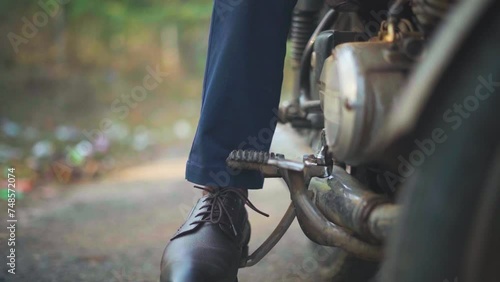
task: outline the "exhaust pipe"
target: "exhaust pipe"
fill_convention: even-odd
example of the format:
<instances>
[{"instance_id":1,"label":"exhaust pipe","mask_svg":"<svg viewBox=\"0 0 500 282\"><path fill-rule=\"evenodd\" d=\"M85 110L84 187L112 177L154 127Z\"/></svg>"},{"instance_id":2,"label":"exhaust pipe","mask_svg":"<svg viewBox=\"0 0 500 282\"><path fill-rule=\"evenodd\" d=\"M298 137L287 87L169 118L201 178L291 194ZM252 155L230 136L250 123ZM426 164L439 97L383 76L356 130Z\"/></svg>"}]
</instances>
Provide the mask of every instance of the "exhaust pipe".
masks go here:
<instances>
[{"instance_id":1,"label":"exhaust pipe","mask_svg":"<svg viewBox=\"0 0 500 282\"><path fill-rule=\"evenodd\" d=\"M315 205L327 219L343 227L354 231L366 239L375 242L383 241L387 238L399 215L399 207L388 202L388 199L381 195L375 193L368 189L348 173L341 167L333 166L331 176L327 178L312 178L309 185L309 189L314 195L312 200Z\"/></svg>"},{"instance_id":2,"label":"exhaust pipe","mask_svg":"<svg viewBox=\"0 0 500 282\"><path fill-rule=\"evenodd\" d=\"M296 210L296 215L300 226L306 236L314 242L321 245L339 247L356 256L363 259L375 261L380 260L382 256L382 249L379 245L368 243L356 237L348 230L337 225L326 218L316 207L310 199L310 191L306 190L305 185L304 178L301 172L288 170L289 171L282 170L283 177L287 183L291 194L291 198Z\"/></svg>"}]
</instances>

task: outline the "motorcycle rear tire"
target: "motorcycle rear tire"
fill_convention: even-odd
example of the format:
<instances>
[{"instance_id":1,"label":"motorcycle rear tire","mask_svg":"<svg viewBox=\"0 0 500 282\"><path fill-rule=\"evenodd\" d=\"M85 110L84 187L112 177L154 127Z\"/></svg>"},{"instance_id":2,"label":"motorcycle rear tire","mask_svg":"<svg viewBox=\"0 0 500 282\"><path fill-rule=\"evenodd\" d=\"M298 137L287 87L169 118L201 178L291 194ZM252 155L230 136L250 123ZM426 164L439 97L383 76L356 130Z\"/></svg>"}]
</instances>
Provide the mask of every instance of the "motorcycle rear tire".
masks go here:
<instances>
[{"instance_id":1,"label":"motorcycle rear tire","mask_svg":"<svg viewBox=\"0 0 500 282\"><path fill-rule=\"evenodd\" d=\"M498 281L500 261L498 254L500 250L500 153L500 86L500 60L497 53L500 48L500 18L496 14L499 8L499 0L493 2L475 24L440 79L416 128L416 134L410 140L425 140L436 129L442 129L446 135L446 141L436 145L434 153L428 155L405 182L400 200L403 207L401 218L389 240L380 280L385 282L460 281ZM488 98L481 101L475 109L464 114L455 113L455 105L462 105L464 109L470 108L470 103L478 93L478 88L483 94L491 92ZM487 88L484 81L493 81ZM448 118L453 116L453 122Z\"/></svg>"}]
</instances>

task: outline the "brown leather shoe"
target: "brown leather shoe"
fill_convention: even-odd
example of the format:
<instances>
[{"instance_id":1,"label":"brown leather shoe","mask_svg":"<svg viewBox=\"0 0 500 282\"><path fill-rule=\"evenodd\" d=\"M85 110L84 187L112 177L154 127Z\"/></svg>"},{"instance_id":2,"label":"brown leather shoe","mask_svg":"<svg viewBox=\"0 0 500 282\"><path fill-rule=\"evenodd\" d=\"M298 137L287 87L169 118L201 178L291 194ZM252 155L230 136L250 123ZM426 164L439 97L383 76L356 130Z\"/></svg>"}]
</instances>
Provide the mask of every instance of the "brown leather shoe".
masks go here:
<instances>
[{"instance_id":1,"label":"brown leather shoe","mask_svg":"<svg viewBox=\"0 0 500 282\"><path fill-rule=\"evenodd\" d=\"M237 274L241 259L246 257L248 252L248 244L250 237L250 229L245 204L257 212L266 216L268 215L258 210L240 190L231 188L217 188L212 191L206 188L194 186L209 193L200 198L190 213L186 221L175 234L165 249L162 259L160 282L232 282L237 281Z\"/></svg>"}]
</instances>

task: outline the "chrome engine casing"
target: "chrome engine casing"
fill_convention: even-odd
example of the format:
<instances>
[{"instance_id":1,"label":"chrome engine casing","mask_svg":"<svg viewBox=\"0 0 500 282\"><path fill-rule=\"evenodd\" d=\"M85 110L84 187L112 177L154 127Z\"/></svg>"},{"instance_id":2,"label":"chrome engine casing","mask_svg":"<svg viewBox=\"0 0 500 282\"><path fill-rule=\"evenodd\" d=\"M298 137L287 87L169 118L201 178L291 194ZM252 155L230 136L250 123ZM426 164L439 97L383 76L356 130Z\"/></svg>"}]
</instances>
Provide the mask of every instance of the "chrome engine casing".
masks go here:
<instances>
[{"instance_id":1,"label":"chrome engine casing","mask_svg":"<svg viewBox=\"0 0 500 282\"><path fill-rule=\"evenodd\" d=\"M340 44L332 51L332 55L325 61L319 81L320 99L324 114L326 137L330 152L335 160L351 165L358 165L366 161L364 151L370 146L384 123L387 114L399 97L400 90L405 82L407 74L412 64L412 60L392 49L391 43L379 41L357 42Z\"/></svg>"}]
</instances>

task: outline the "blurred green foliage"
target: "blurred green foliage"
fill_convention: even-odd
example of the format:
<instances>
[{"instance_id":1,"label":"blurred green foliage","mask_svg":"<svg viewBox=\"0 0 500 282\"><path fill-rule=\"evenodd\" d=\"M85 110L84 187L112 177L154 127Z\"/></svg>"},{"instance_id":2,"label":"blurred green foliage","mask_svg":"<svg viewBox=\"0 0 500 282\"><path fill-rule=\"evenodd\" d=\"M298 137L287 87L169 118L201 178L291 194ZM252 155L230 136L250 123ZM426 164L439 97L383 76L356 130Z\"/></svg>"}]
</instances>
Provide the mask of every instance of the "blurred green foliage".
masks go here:
<instances>
[{"instance_id":1,"label":"blurred green foliage","mask_svg":"<svg viewBox=\"0 0 500 282\"><path fill-rule=\"evenodd\" d=\"M187 144L199 115L199 108L208 34L208 25L212 10L213 0L16 0L0 1L0 34L4 40L0 41L0 99L5 102L0 103L0 165L4 160L17 163L19 167L39 167L43 171L51 171L53 160L64 160L73 166L83 166L84 162L81 156L68 149L84 141L92 141L84 133L102 129L101 122L105 119L126 130L125 135L118 140L113 140L110 149L105 154L106 158L116 156L121 160L147 157L146 146L153 156L160 147L175 144ZM112 106L118 99L123 107L125 97L130 96L133 88L143 84L143 79L148 74L146 66L169 74L158 86L148 92L147 99L130 106L123 117L112 110ZM35 153L37 144L50 144L53 148L48 156L37 157ZM61 140L57 133L62 128L76 129L76 136L70 140Z\"/></svg>"},{"instance_id":2,"label":"blurred green foliage","mask_svg":"<svg viewBox=\"0 0 500 282\"><path fill-rule=\"evenodd\" d=\"M171 130L172 124L181 118L195 122L199 113L199 104L208 35L208 25L212 10L213 0L59 0L62 4L54 0L18 0L14 1L0 1L0 34L4 39L0 44L0 99L8 102L0 103L0 125L7 119L18 123L23 127L31 126L37 128L45 138L50 139L58 125L71 125L90 130L97 128L104 117L117 122L128 124L132 129L139 125L164 130L163 141L175 138ZM131 88L142 84L142 80L147 73L146 66L157 67L170 74L160 85L149 93L148 98L130 110L130 114L121 119L110 110L112 102L124 95L130 95ZM34 35L26 36L26 22L34 23L39 13L46 13L48 20L45 24L37 26ZM26 146L17 138L10 138L0 133L0 141L16 146ZM8 34L22 37L26 41L17 46L13 46Z\"/></svg>"},{"instance_id":3,"label":"blurred green foliage","mask_svg":"<svg viewBox=\"0 0 500 282\"><path fill-rule=\"evenodd\" d=\"M3 0L0 4L0 34L5 39L0 41L0 101L0 157L14 159L22 164L32 162L36 144L50 144L54 147L50 157L38 158L37 162L48 168L50 161L66 155L70 164L81 163L82 159L75 157L68 148L73 148L81 142L89 139L85 132L104 131L102 124L103 119L127 130L124 135L112 141L108 156L133 157L133 151L147 138L147 149L154 148L152 155L156 155L156 149L177 144L188 147L200 112L202 84L207 49L209 25L213 0L58 0L66 4L54 4L57 0ZM122 108L134 88L143 84L144 77L148 74L147 67L158 69L168 74L157 87L149 90L145 99L128 106L125 116L112 110L117 101ZM72 140L61 140L57 135L58 130L68 127L76 130L77 136ZM291 74L285 73L284 89L291 89ZM12 43L12 34L22 38L18 45ZM142 158L147 155L142 149L136 153ZM42 19L44 12L47 19L45 23L39 24Z\"/></svg>"},{"instance_id":4,"label":"blurred green foliage","mask_svg":"<svg viewBox=\"0 0 500 282\"><path fill-rule=\"evenodd\" d=\"M25 108L36 104L40 112L53 113L56 108L59 113L51 117L60 120L80 121L83 114L108 108L108 104L122 91L128 91L141 80L144 75L146 66L153 66L159 63L173 75L167 86L175 91L165 89L166 85L157 91L169 92L170 98L175 98L179 94L188 92L182 89L186 83L185 79L201 80L205 58L208 24L212 9L212 0L104 0L58 0L66 4L60 4L55 0L18 0L16 1L0 1L0 34L7 40L0 41L0 98L9 99L12 103L0 105L1 115L7 115L16 120L24 117L29 122L39 122L45 118L38 117ZM47 9L58 12L50 15L47 24L38 27L35 36L26 36L26 21L33 23L38 13L48 13ZM27 41L15 46L7 35L18 35ZM26 105L23 101L32 100L32 105Z\"/></svg>"},{"instance_id":5,"label":"blurred green foliage","mask_svg":"<svg viewBox=\"0 0 500 282\"><path fill-rule=\"evenodd\" d=\"M155 22L159 21L182 22L196 22L210 17L212 4L212 0L109 0L101 1L85 0L63 0L68 2L62 5L66 11L68 16L68 21L72 22L81 23L80 20L85 19L103 20L108 21L113 25L118 25L122 26L139 21L140 22ZM39 1L27 0L18 0L14 1L0 1L0 16L2 19L11 18L17 18L20 11L29 11L40 7L39 2L48 3L57 1L53 0L43 0Z\"/></svg>"}]
</instances>

